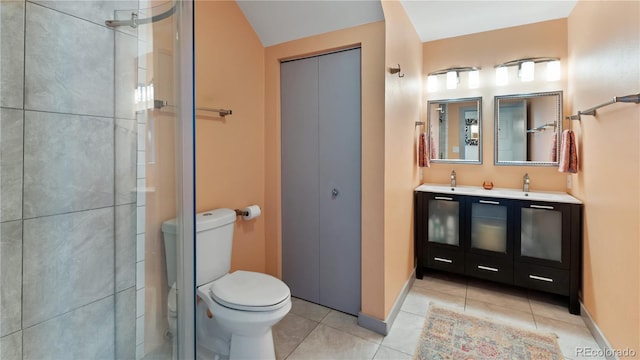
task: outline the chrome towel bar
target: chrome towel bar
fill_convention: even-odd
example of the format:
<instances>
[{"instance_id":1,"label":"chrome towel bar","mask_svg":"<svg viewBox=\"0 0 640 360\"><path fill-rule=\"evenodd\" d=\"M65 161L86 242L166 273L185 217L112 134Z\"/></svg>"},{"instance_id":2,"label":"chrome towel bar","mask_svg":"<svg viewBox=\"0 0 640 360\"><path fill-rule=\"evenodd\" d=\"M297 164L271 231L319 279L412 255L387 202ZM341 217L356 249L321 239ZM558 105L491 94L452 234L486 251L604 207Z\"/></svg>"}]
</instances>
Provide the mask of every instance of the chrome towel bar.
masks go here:
<instances>
[{"instance_id":1,"label":"chrome towel bar","mask_svg":"<svg viewBox=\"0 0 640 360\"><path fill-rule=\"evenodd\" d=\"M566 119L571 120L581 120L581 115L586 115L595 116L597 109L616 103L622 102L625 103L633 103L637 104L640 103L640 93L636 94L633 94L619 97L615 97L611 100L601 104L582 111L578 111L576 115L567 116Z\"/></svg>"}]
</instances>

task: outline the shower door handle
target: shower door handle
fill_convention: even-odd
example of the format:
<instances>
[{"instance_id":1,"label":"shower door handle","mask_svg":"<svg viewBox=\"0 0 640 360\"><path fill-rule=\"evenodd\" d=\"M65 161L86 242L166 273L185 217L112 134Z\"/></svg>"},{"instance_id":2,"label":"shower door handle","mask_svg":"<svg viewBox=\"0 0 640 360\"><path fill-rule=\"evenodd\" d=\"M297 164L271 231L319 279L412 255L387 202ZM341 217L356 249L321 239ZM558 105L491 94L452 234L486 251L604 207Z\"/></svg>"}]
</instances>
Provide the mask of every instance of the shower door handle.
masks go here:
<instances>
[{"instance_id":1,"label":"shower door handle","mask_svg":"<svg viewBox=\"0 0 640 360\"><path fill-rule=\"evenodd\" d=\"M335 188L334 188L331 193L331 198L334 199L339 195L339 190Z\"/></svg>"}]
</instances>

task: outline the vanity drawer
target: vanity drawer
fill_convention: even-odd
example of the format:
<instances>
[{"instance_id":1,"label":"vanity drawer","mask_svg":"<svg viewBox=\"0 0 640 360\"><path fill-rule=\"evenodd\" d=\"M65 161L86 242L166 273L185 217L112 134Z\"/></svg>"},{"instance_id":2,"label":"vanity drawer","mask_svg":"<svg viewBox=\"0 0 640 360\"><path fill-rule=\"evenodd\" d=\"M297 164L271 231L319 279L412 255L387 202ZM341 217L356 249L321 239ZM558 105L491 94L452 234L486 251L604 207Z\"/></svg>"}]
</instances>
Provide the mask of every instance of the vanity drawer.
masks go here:
<instances>
[{"instance_id":1,"label":"vanity drawer","mask_svg":"<svg viewBox=\"0 0 640 360\"><path fill-rule=\"evenodd\" d=\"M472 254L467 254L467 257L465 267L465 274L475 277L503 283L513 284L513 262L505 260L504 258L499 258L491 256Z\"/></svg>"},{"instance_id":2,"label":"vanity drawer","mask_svg":"<svg viewBox=\"0 0 640 360\"><path fill-rule=\"evenodd\" d=\"M569 295L570 291L570 271L561 269L537 265L525 263L515 263L515 284L518 285L543 291L564 295Z\"/></svg>"},{"instance_id":3,"label":"vanity drawer","mask_svg":"<svg viewBox=\"0 0 640 360\"><path fill-rule=\"evenodd\" d=\"M459 250L452 250L434 246L430 246L425 249L426 266L430 268L442 270L462 274L464 273L464 254Z\"/></svg>"}]
</instances>

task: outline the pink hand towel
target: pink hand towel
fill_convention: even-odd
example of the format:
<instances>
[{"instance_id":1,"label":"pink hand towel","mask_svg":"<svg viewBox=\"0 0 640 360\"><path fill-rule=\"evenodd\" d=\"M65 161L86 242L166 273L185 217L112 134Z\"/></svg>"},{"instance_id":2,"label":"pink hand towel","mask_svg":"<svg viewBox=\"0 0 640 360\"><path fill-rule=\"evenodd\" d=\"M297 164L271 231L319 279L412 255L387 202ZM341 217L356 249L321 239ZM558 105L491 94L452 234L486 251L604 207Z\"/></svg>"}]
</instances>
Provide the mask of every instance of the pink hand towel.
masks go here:
<instances>
[{"instance_id":1,"label":"pink hand towel","mask_svg":"<svg viewBox=\"0 0 640 360\"><path fill-rule=\"evenodd\" d=\"M552 141L551 154L551 161L554 162L558 161L557 156L557 151L558 137L558 133L556 132L554 132Z\"/></svg>"},{"instance_id":2,"label":"pink hand towel","mask_svg":"<svg viewBox=\"0 0 640 360\"><path fill-rule=\"evenodd\" d=\"M559 172L572 173L578 173L578 161L576 147L575 136L572 130L564 130L562 134L562 141L560 151L559 168Z\"/></svg>"},{"instance_id":3,"label":"pink hand towel","mask_svg":"<svg viewBox=\"0 0 640 360\"><path fill-rule=\"evenodd\" d=\"M419 137L418 146L418 163L419 167L430 167L429 153L430 145L428 138L428 134L426 133L420 133Z\"/></svg>"}]
</instances>

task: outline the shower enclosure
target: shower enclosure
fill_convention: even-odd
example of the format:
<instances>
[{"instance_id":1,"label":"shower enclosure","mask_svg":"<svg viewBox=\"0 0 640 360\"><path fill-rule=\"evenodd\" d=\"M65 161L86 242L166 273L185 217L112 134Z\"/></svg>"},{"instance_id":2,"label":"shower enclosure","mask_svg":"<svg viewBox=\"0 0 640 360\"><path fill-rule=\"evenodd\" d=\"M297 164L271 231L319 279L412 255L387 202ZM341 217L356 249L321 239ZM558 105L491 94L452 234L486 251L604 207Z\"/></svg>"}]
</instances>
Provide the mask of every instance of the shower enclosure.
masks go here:
<instances>
[{"instance_id":1,"label":"shower enclosure","mask_svg":"<svg viewBox=\"0 0 640 360\"><path fill-rule=\"evenodd\" d=\"M1 161L0 166L0 359L166 359L191 357L193 336L193 294L182 289L193 289L193 128L191 83L191 61L191 2L4 0L0 2L1 49L0 114ZM171 331L167 307L170 302L166 255L177 261L175 330ZM178 238L176 249L165 249L161 229L162 221L176 218ZM129 25L108 24L104 21L133 19L139 20ZM170 105L158 110L153 103L159 96Z\"/></svg>"}]
</instances>

